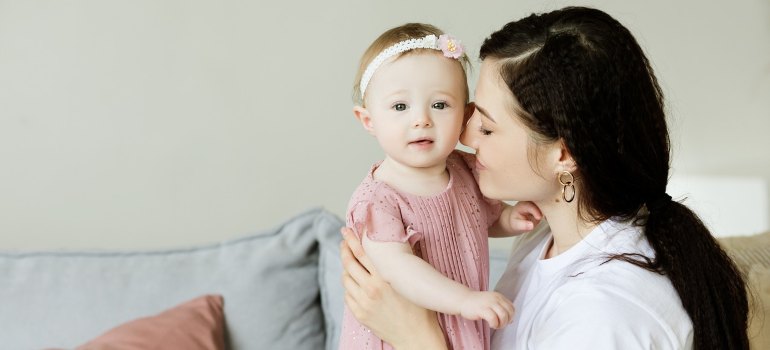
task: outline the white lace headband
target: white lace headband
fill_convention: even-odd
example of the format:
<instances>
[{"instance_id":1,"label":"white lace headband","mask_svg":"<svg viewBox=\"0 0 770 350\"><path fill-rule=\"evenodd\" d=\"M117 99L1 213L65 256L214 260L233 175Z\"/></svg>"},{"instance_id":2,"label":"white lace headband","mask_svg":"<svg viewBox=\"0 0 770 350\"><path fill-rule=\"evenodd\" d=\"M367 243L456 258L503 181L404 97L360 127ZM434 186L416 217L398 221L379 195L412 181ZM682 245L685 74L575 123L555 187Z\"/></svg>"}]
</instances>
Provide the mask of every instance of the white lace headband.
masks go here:
<instances>
[{"instance_id":1,"label":"white lace headband","mask_svg":"<svg viewBox=\"0 0 770 350\"><path fill-rule=\"evenodd\" d=\"M389 47L376 56L368 65L362 76L360 84L360 90L361 98L363 99L368 84L375 72L383 62L396 55L407 51L420 48L427 49L441 50L445 57L459 59L464 54L464 47L460 41L449 35L443 34L437 38L432 34L418 39L410 39L399 42Z\"/></svg>"}]
</instances>

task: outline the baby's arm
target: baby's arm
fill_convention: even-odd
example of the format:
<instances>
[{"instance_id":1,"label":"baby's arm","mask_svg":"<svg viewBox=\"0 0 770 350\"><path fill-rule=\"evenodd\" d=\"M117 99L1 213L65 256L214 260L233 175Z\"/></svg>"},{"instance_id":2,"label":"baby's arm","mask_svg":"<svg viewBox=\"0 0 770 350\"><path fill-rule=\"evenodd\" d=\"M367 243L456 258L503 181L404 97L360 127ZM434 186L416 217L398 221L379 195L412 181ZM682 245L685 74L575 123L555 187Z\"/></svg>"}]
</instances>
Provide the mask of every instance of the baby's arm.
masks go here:
<instances>
[{"instance_id":1,"label":"baby's arm","mask_svg":"<svg viewBox=\"0 0 770 350\"><path fill-rule=\"evenodd\" d=\"M464 285L444 276L425 261L414 255L410 247L407 243L372 241L363 233L363 246L366 253L370 258L376 269L385 281L389 282L396 291L416 304L428 309L447 314L458 315L471 320L485 319L492 328L501 328L510 322L514 311L512 303L499 293L474 291Z\"/></svg>"},{"instance_id":2,"label":"baby's arm","mask_svg":"<svg viewBox=\"0 0 770 350\"><path fill-rule=\"evenodd\" d=\"M539 223L542 218L542 214L537 206L531 202L518 202L512 206L502 202L503 209L499 218L489 229L488 234L491 237L505 237L512 236L531 231Z\"/></svg>"}]
</instances>

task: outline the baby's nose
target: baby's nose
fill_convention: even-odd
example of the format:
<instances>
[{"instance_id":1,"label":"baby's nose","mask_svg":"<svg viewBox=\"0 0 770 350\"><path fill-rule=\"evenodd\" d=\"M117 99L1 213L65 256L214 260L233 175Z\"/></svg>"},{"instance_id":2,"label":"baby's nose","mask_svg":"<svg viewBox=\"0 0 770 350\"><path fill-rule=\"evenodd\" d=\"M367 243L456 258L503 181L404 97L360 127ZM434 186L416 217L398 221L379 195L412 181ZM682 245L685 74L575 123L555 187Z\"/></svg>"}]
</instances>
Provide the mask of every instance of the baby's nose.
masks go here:
<instances>
[{"instance_id":1,"label":"baby's nose","mask_svg":"<svg viewBox=\"0 0 770 350\"><path fill-rule=\"evenodd\" d=\"M431 127L432 123L431 119L427 113L419 113L415 118L413 125L415 127Z\"/></svg>"}]
</instances>

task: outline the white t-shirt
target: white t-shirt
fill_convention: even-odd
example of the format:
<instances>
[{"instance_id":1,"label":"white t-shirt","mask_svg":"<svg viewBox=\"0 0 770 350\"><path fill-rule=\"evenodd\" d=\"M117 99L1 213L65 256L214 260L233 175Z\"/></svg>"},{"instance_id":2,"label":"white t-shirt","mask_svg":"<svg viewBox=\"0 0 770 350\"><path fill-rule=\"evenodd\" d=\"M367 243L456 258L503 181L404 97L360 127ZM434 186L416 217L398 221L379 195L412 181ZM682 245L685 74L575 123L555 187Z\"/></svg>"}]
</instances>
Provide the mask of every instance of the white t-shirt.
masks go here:
<instances>
[{"instance_id":1,"label":"white t-shirt","mask_svg":"<svg viewBox=\"0 0 770 350\"><path fill-rule=\"evenodd\" d=\"M607 220L598 226L579 243L556 257L543 259L552 238L548 225L542 224L535 231L517 238L505 273L495 289L514 301L515 313L512 323L492 334L492 349L687 349L692 349L692 324L675 290L667 277L644 269L621 260L614 260L604 263L609 255L619 253L637 253L652 258L654 253L639 227L622 222Z\"/></svg>"}]
</instances>

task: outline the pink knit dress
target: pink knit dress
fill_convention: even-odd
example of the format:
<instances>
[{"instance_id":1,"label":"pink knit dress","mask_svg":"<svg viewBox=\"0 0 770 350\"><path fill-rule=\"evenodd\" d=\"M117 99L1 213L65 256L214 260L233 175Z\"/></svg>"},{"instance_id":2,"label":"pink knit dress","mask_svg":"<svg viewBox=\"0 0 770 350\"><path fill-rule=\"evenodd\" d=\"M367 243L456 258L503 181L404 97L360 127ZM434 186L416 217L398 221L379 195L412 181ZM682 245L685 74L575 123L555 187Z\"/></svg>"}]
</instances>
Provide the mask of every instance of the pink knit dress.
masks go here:
<instances>
[{"instance_id":1,"label":"pink knit dress","mask_svg":"<svg viewBox=\"0 0 770 350\"><path fill-rule=\"evenodd\" d=\"M390 242L408 242L416 255L423 259L444 275L475 290L484 291L488 289L488 228L499 218L502 206L500 201L487 200L480 192L474 174L475 156L456 150L447 159L449 183L443 192L430 196L420 196L399 192L385 183L374 179L373 174L380 163L374 165L366 177L353 194L348 207L347 226L352 228L360 238L365 227L370 240ZM439 313L439 321L450 349L469 349L488 350L490 346L490 332L485 320L471 321L456 315L447 315ZM393 348L373 334L370 330L358 322L346 305L344 313L339 349L348 350L369 349L376 350Z\"/></svg>"}]
</instances>

